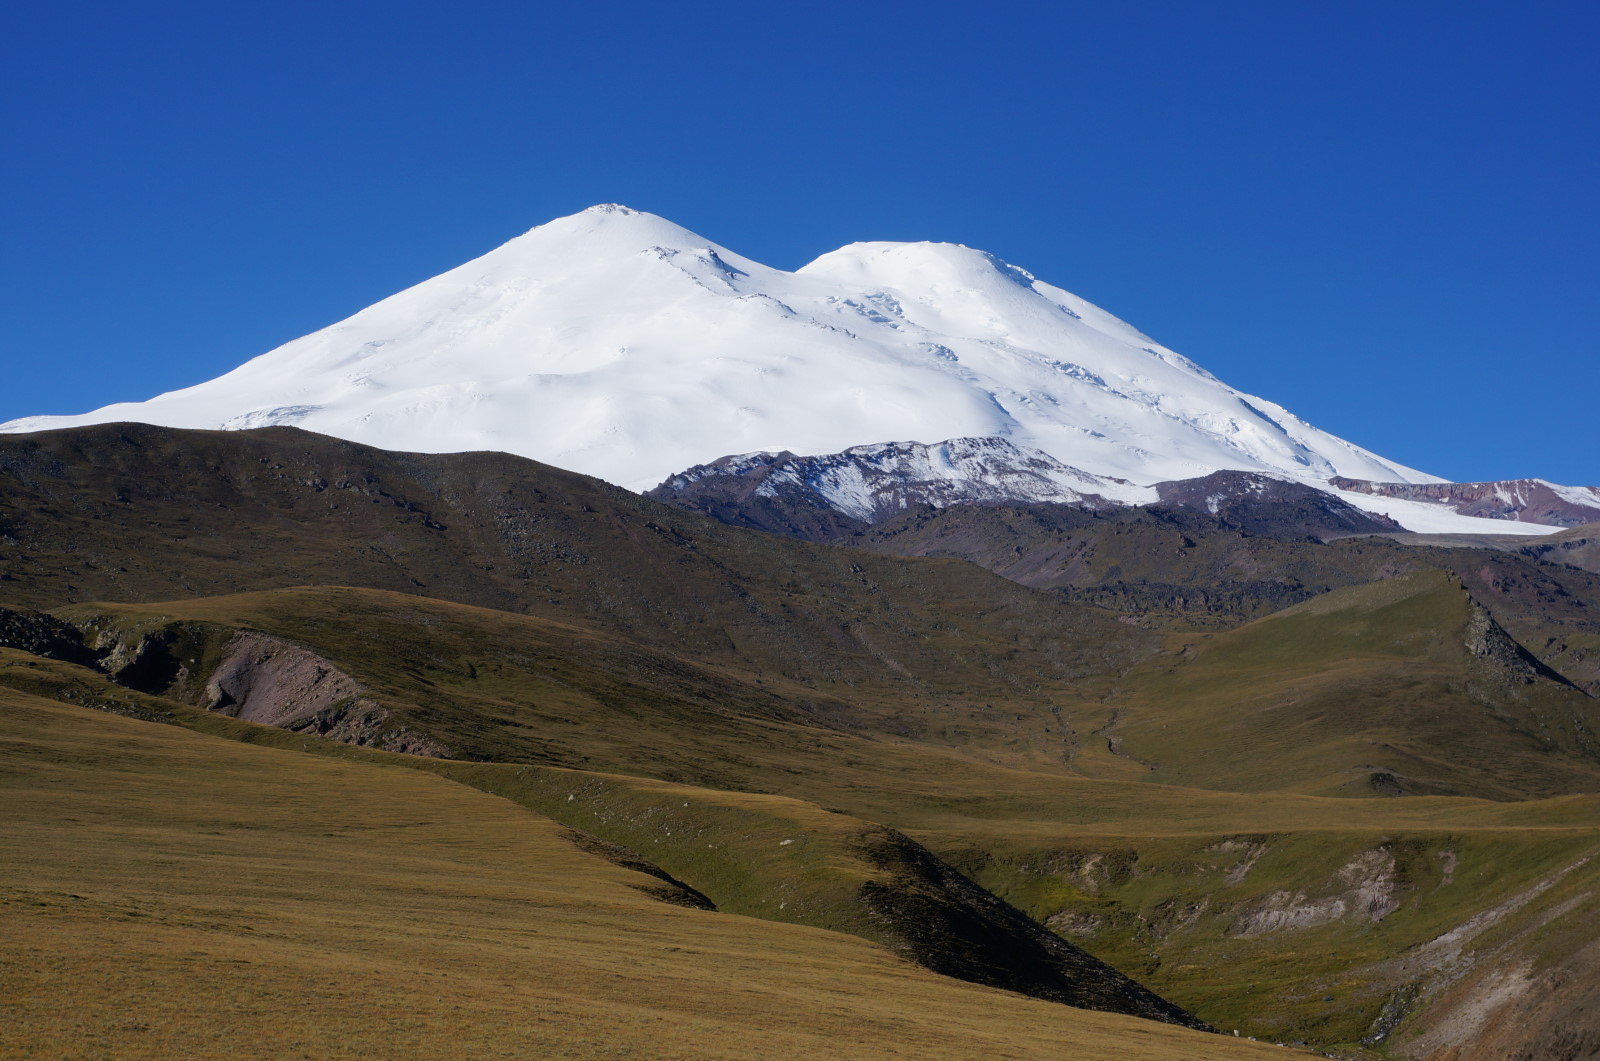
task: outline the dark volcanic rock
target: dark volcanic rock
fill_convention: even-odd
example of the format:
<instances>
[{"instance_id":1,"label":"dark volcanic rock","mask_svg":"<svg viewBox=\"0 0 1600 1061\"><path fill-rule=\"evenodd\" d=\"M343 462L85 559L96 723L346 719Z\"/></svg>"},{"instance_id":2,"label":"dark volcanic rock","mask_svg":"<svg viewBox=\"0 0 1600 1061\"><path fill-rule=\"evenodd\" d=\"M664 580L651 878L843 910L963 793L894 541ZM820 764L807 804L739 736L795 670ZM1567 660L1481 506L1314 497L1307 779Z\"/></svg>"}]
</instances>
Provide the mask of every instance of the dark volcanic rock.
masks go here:
<instances>
[{"instance_id":1,"label":"dark volcanic rock","mask_svg":"<svg viewBox=\"0 0 1600 1061\"><path fill-rule=\"evenodd\" d=\"M871 524L844 514L806 482L774 475L781 467L801 459L787 451L775 454L760 454L749 457L729 456L688 470L647 492L645 496L679 508L700 512L729 525L746 527L810 541L829 541L863 529Z\"/></svg>"},{"instance_id":2,"label":"dark volcanic rock","mask_svg":"<svg viewBox=\"0 0 1600 1061\"><path fill-rule=\"evenodd\" d=\"M1238 471L1220 471L1201 478L1157 484L1161 506L1203 511L1215 517L1222 526L1248 534L1278 537L1328 539L1359 534L1404 532L1404 528L1387 516L1366 512L1330 493L1305 485L1254 473Z\"/></svg>"}]
</instances>

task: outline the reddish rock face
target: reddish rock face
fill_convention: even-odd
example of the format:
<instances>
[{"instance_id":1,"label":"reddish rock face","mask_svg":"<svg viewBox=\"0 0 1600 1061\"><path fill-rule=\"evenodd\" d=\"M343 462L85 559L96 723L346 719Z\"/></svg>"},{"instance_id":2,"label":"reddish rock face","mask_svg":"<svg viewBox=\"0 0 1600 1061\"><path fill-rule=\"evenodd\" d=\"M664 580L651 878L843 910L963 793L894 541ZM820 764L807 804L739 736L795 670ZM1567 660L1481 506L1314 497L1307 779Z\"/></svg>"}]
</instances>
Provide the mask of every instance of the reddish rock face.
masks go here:
<instances>
[{"instance_id":1,"label":"reddish rock face","mask_svg":"<svg viewBox=\"0 0 1600 1061\"><path fill-rule=\"evenodd\" d=\"M1600 488L1561 486L1537 479L1528 479L1467 483L1410 484L1376 482L1338 477L1330 480L1330 484L1340 489L1399 499L1439 503L1463 515L1568 527L1600 521Z\"/></svg>"}]
</instances>

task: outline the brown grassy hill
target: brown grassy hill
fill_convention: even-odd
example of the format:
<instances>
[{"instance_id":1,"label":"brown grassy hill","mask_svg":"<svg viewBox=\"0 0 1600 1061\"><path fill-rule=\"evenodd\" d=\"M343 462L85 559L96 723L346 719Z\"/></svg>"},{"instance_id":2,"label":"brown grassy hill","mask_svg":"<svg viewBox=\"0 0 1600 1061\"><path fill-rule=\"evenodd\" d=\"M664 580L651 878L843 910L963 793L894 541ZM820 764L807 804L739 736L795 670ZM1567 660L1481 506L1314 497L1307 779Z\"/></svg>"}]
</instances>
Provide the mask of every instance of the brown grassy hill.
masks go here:
<instances>
[{"instance_id":1,"label":"brown grassy hill","mask_svg":"<svg viewBox=\"0 0 1600 1061\"><path fill-rule=\"evenodd\" d=\"M1358 536L1325 542L1256 531L1196 512L1160 508L1089 511L1069 506L962 506L914 511L846 539L850 545L894 555L964 558L1030 587L1053 590L1069 599L1129 614L1154 627L1183 630L1226 629L1332 590L1442 566L1462 581L1502 626L1547 664L1591 695L1600 696L1600 579L1588 559L1593 534L1578 528L1538 540L1472 536Z\"/></svg>"},{"instance_id":2,"label":"brown grassy hill","mask_svg":"<svg viewBox=\"0 0 1600 1061\"><path fill-rule=\"evenodd\" d=\"M0 782L8 811L0 822L7 857L0 871L0 918L8 945L0 985L8 1003L0 1047L8 1056L229 1057L897 1057L1047 1056L1208 1059L1283 1056L1283 1050L1121 1016L1084 1011L934 976L848 935L668 905L650 897L655 879L584 852L556 823L512 803L426 773L239 743L59 704L0 691Z\"/></svg>"},{"instance_id":3,"label":"brown grassy hill","mask_svg":"<svg viewBox=\"0 0 1600 1061\"><path fill-rule=\"evenodd\" d=\"M1252 533L1199 512L1153 508L1124 508L1096 511L1065 505L965 506L914 510L845 540L852 545L891 555L961 557L1032 588L1054 590L1076 600L1147 617L1160 624L1196 629L1223 628L1270 613L1326 591L1425 566L1402 546L1382 538L1372 545L1330 545L1307 539Z\"/></svg>"},{"instance_id":4,"label":"brown grassy hill","mask_svg":"<svg viewBox=\"0 0 1600 1061\"><path fill-rule=\"evenodd\" d=\"M1434 792L1514 800L1600 790L1600 705L1533 659L1444 571L1432 571L1332 592L1232 632L1175 636L1169 651L1127 670L1112 689L1056 680L1009 688L953 652L940 686L924 685L918 697L898 697L867 686L851 697L819 698L807 686L677 657L609 634L535 618L368 590L307 588L143 605L79 605L58 611L83 629L121 682L240 717L374 746L477 759L533 762L640 774L688 783L827 799L824 780L848 769L889 790L922 773L957 770L952 757L1012 767L1247 792L1290 790L1362 797Z\"/></svg>"},{"instance_id":5,"label":"brown grassy hill","mask_svg":"<svg viewBox=\"0 0 1600 1061\"><path fill-rule=\"evenodd\" d=\"M1408 543L1446 548L1491 548L1524 556L1581 568L1600 574L1600 523L1589 523L1567 528L1552 534L1536 537L1524 535L1469 535L1455 534L1407 535L1405 539Z\"/></svg>"},{"instance_id":6,"label":"brown grassy hill","mask_svg":"<svg viewBox=\"0 0 1600 1061\"><path fill-rule=\"evenodd\" d=\"M388 453L289 428L246 432L188 432L137 425L0 437L0 606L52 607L84 600L153 601L308 585L342 585L413 594L579 625L707 664L728 665L837 699L873 691L911 701L963 697L982 705L978 684L1025 691L1041 682L1104 683L1155 643L1109 615L1020 588L966 563L883 558L732 528L651 502L596 480L502 454L413 455Z\"/></svg>"},{"instance_id":7,"label":"brown grassy hill","mask_svg":"<svg viewBox=\"0 0 1600 1061\"><path fill-rule=\"evenodd\" d=\"M1068 937L1157 983L1222 1026L1272 1040L1318 1042L1351 1057L1362 1038L1451 1034L1451 1000L1494 980L1506 961L1557 961L1569 977L1582 969L1589 930L1575 914L1600 891L1600 880L1578 863L1599 844L1593 797L1518 804L1434 797L1393 800L1324 799L1280 794L1238 795L981 768L911 773L897 786L838 783L837 796L868 804L954 858L967 874ZM877 875L847 818L783 797L738 794L551 767L458 763L379 753L259 727L123 690L86 670L13 653L0 660L0 684L120 712L149 715L261 745L361 762L405 764L499 795L641 852L711 897L723 908L781 920L843 915L836 927L865 934L875 931L850 912L855 882ZM51 760L101 770L129 748L121 739L42 751ZM1531 1048L1564 1040L1578 1024L1529 1022L1518 1033ZM211 792L231 784L236 767L225 756L206 767ZM366 815L341 797L339 821L360 823ZM110 770L102 783L137 796L125 777ZM282 828L303 830L315 818L298 811ZM168 873L186 861L156 852ZM715 947L685 947L714 961ZM317 787L299 782L301 804ZM1420 960L1448 950L1448 963ZM1523 992L1524 1009L1541 996Z\"/></svg>"},{"instance_id":8,"label":"brown grassy hill","mask_svg":"<svg viewBox=\"0 0 1600 1061\"><path fill-rule=\"evenodd\" d=\"M520 615L371 590L307 588L142 605L80 605L61 610L88 630L91 643L114 646L103 664L122 681L228 715L362 744L470 759L531 762L616 771L745 791L777 791L790 779L849 773L851 763L929 758L948 770L956 744L965 754L1050 763L1024 736L1055 719L1049 713L1017 723L1018 707L968 715L950 703L905 705L888 698L823 699L803 686L693 662L601 632ZM409 734L417 747L396 748Z\"/></svg>"},{"instance_id":9,"label":"brown grassy hill","mask_svg":"<svg viewBox=\"0 0 1600 1061\"><path fill-rule=\"evenodd\" d=\"M1284 790L1360 795L1436 792L1516 799L1598 789L1600 705L1536 661L1445 571L1426 572L1334 591L1235 630L1188 640L1178 660L1145 667L1127 678L1127 693L1111 701L1119 721L1102 732L1129 758L1148 765L1153 780L1245 791Z\"/></svg>"}]
</instances>

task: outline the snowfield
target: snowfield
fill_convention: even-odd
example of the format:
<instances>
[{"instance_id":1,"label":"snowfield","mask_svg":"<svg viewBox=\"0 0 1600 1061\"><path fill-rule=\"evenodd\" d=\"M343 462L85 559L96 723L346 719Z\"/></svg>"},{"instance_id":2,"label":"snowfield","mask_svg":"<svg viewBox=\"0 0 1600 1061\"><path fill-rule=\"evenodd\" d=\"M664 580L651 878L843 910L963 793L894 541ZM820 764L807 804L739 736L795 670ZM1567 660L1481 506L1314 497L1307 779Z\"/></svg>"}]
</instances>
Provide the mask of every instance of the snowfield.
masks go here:
<instances>
[{"instance_id":1,"label":"snowfield","mask_svg":"<svg viewBox=\"0 0 1600 1061\"><path fill-rule=\"evenodd\" d=\"M197 386L74 416L28 417L0 425L0 431L22 432L125 420L192 428L299 427L397 451L503 450L645 491L675 473L726 455L761 451L830 454L866 444L992 437L1042 451L1078 473L1144 485L1231 469L1256 471L1324 487L1330 476L1413 483L1442 481L1318 430L1272 402L1240 392L1106 312L983 251L941 243L856 243L828 253L793 273L765 267L652 214L606 204L540 226L484 255ZM1425 509L1429 530L1545 533L1552 528L1458 516L1442 506L1343 493L1355 505L1390 514L1409 527Z\"/></svg>"}]
</instances>

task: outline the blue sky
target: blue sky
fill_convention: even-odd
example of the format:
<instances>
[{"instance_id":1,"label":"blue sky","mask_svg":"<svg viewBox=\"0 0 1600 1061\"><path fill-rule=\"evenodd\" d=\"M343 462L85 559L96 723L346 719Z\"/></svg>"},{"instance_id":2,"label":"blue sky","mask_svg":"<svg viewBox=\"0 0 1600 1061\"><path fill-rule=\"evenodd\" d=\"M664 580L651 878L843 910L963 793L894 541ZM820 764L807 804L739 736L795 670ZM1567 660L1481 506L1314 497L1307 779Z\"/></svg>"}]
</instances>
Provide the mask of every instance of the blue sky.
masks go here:
<instances>
[{"instance_id":1,"label":"blue sky","mask_svg":"<svg viewBox=\"0 0 1600 1061\"><path fill-rule=\"evenodd\" d=\"M985 248L1103 306L1228 380L1387 457L1457 480L1525 476L1600 485L1600 348L1593 327L1600 287L1600 123L1594 74L1600 15L1591 3L1135 3L1082 5L622 3L588 9L544 3L88 4L67 1L15 11L0 49L5 155L0 167L0 417L83 410L198 382L473 256L540 222L607 200L651 210L764 263L789 269L853 239L946 239Z\"/></svg>"}]
</instances>

